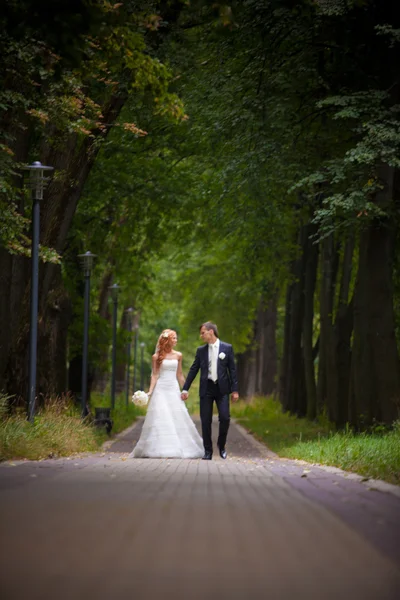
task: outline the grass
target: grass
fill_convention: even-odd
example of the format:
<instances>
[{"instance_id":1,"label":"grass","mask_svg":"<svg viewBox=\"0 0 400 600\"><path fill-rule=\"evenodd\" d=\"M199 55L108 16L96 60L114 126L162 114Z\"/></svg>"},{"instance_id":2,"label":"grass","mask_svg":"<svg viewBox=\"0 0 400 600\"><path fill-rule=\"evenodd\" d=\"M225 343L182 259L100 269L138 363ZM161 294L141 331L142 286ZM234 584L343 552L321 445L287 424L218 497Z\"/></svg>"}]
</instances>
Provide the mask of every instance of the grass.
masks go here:
<instances>
[{"instance_id":1,"label":"grass","mask_svg":"<svg viewBox=\"0 0 400 600\"><path fill-rule=\"evenodd\" d=\"M378 427L370 433L354 433L350 431L334 431L334 427L325 420L318 422L311 422L306 419L299 419L287 413L282 413L280 402L270 398L256 398L250 403L240 402L231 408L232 416L258 439L281 457L304 460L308 462L333 466L371 478L381 479L394 484L400 484L400 423L396 422L393 429L388 431Z\"/></svg>"},{"instance_id":2,"label":"grass","mask_svg":"<svg viewBox=\"0 0 400 600\"><path fill-rule=\"evenodd\" d=\"M381 479L396 484L400 484L400 423L389 432L376 428L375 432L355 434L350 431L335 432L331 424L323 420L317 423L282 413L280 403L270 398L256 398L250 403L241 402L231 405L232 415L256 437L280 456L314 463L334 466L369 477ZM36 416L33 424L27 422L25 412L7 417L7 397L0 395L0 460L23 459L38 460L51 457L69 456L78 453L96 451L108 437L105 432L94 427L88 419L82 421L78 410L68 397L50 400ZM130 403L126 408L124 394L116 396L116 402L112 417L114 422L112 433L116 434L131 425L139 415L144 415L146 411ZM92 393L91 406L93 414L95 407L110 406L110 398L104 394ZM188 407L191 412L198 412L198 395L191 392L191 400Z\"/></svg>"},{"instance_id":3,"label":"grass","mask_svg":"<svg viewBox=\"0 0 400 600\"><path fill-rule=\"evenodd\" d=\"M105 440L110 439L104 431L93 426L90 417L84 420L80 419L80 411L72 402L69 397L48 400L35 417L34 423L27 422L25 411L8 416L6 411L7 403L7 397L0 394L0 460L21 459L37 460L54 457L69 456L77 453L97 451ZM132 424L139 414L144 414L143 410L138 408L131 403L126 408L124 396L117 396L114 411L112 417L114 422L112 434L116 434ZM92 406L111 406L108 398L93 393Z\"/></svg>"},{"instance_id":4,"label":"grass","mask_svg":"<svg viewBox=\"0 0 400 600\"><path fill-rule=\"evenodd\" d=\"M128 407L126 404L125 394L123 393L117 395L115 401L115 407L112 414L113 426L112 433L115 434L122 431L131 425L137 418L139 416L147 414L145 409L136 406L129 400ZM93 414L95 413L95 407L111 407L111 400L108 395L95 392L91 393L91 399L90 403Z\"/></svg>"}]
</instances>

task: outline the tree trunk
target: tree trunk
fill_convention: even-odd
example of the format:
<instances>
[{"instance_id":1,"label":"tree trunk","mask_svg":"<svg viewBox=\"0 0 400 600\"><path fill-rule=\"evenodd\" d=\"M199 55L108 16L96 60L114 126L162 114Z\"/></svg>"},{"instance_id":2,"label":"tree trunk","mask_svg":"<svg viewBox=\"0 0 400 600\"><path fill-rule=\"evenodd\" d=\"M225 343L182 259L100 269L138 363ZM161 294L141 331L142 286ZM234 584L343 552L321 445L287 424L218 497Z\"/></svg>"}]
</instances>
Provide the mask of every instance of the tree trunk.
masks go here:
<instances>
[{"instance_id":1,"label":"tree trunk","mask_svg":"<svg viewBox=\"0 0 400 600\"><path fill-rule=\"evenodd\" d=\"M41 206L40 243L55 248L62 253L79 198L100 146L97 142L95 146L91 138L82 143L76 136L71 136L61 151L44 148L40 157L42 162L53 165L57 171L65 173L64 177L52 183L45 195L46 199ZM29 307L30 273L30 260L12 256L8 274L4 277L10 281L10 298L6 308L6 314L1 316L3 322L8 320L12 325L10 338L6 349L8 361L3 386L18 396L26 397L28 369ZM51 330L54 325L52 314L54 310L53 299L61 294L57 280L60 266L48 263L40 263L39 272L39 304L38 357L37 372L38 392L46 395L52 392L57 376L48 372L54 367L47 361L48 343L54 334ZM104 112L105 121L110 124L116 120L125 99L116 97ZM62 342L66 344L65 335ZM54 382L49 386L50 381Z\"/></svg>"},{"instance_id":2,"label":"tree trunk","mask_svg":"<svg viewBox=\"0 0 400 600\"><path fill-rule=\"evenodd\" d=\"M111 314L109 308L109 294L110 296L109 288L112 284L113 278L112 270L105 272L100 285L98 313L100 317L110 323L111 323ZM101 355L99 359L97 367L94 372L93 381L93 389L98 391L103 392L109 379L109 371L107 367L108 363L109 346L105 346L101 351Z\"/></svg>"},{"instance_id":3,"label":"tree trunk","mask_svg":"<svg viewBox=\"0 0 400 600\"><path fill-rule=\"evenodd\" d=\"M352 268L353 264L354 242L354 236L352 233L346 241L341 272L341 280L339 298L334 328L335 358L335 370L337 378L337 383L336 387L337 393L336 398L332 398L330 405L330 411L329 418L339 427L345 425L349 418L348 403L350 379L351 353L351 337L353 329L353 299L349 304L349 296Z\"/></svg>"},{"instance_id":4,"label":"tree trunk","mask_svg":"<svg viewBox=\"0 0 400 600\"><path fill-rule=\"evenodd\" d=\"M126 310L129 306L125 306L122 312L120 321L119 330L121 334L123 333L126 335L121 335L117 336L117 354L116 377L116 389L119 394L125 390L126 378L127 357L126 354L126 343L128 328L128 320Z\"/></svg>"},{"instance_id":5,"label":"tree trunk","mask_svg":"<svg viewBox=\"0 0 400 600\"><path fill-rule=\"evenodd\" d=\"M269 301L266 307L263 298L261 298L254 326L254 332L251 347L242 354L238 356L238 368L239 392L241 396L249 398L255 395L268 395L274 392L276 388L277 362L276 333L277 313L276 296Z\"/></svg>"},{"instance_id":6,"label":"tree trunk","mask_svg":"<svg viewBox=\"0 0 400 600\"><path fill-rule=\"evenodd\" d=\"M321 256L320 312L319 366L317 392L317 413L321 413L325 407L330 411L330 406L332 399L337 397L337 377L335 361L335 340L333 324L333 313L335 286L339 261L339 247L335 245L333 235L331 235L322 241Z\"/></svg>"},{"instance_id":7,"label":"tree trunk","mask_svg":"<svg viewBox=\"0 0 400 600\"><path fill-rule=\"evenodd\" d=\"M279 387L278 392L280 401L284 412L288 411L288 388L289 366L290 342L291 323L292 317L290 307L291 309L291 285L289 284L286 291L285 306L284 329L283 349L282 356L280 363L279 374Z\"/></svg>"},{"instance_id":8,"label":"tree trunk","mask_svg":"<svg viewBox=\"0 0 400 600\"><path fill-rule=\"evenodd\" d=\"M239 393L241 398L252 398L256 393L256 351L253 346L237 356L237 365L239 388Z\"/></svg>"},{"instance_id":9,"label":"tree trunk","mask_svg":"<svg viewBox=\"0 0 400 600\"><path fill-rule=\"evenodd\" d=\"M260 339L259 365L257 393L264 395L272 394L276 391L277 383L277 348L276 339L277 317L277 294L269 302L267 306L261 309L260 322L261 322L259 335Z\"/></svg>"},{"instance_id":10,"label":"tree trunk","mask_svg":"<svg viewBox=\"0 0 400 600\"><path fill-rule=\"evenodd\" d=\"M400 367L395 335L393 300L392 269L395 232L391 223L376 220L361 234L358 271L354 304L354 339L352 356L351 413L352 423L362 429L376 421L390 424L399 417L400 395Z\"/></svg>"},{"instance_id":11,"label":"tree trunk","mask_svg":"<svg viewBox=\"0 0 400 600\"><path fill-rule=\"evenodd\" d=\"M41 333L38 337L38 354L41 358L41 367L38 371L37 387L39 391L46 395L57 396L66 392L68 388L67 363L67 350L68 328L70 324L72 311L69 297L63 285L60 265L50 294L47 299L48 307L46 321L40 320Z\"/></svg>"},{"instance_id":12,"label":"tree trunk","mask_svg":"<svg viewBox=\"0 0 400 600\"><path fill-rule=\"evenodd\" d=\"M299 257L292 264L292 277L293 281L288 287L286 302L284 350L280 380L280 398L283 409L299 416L305 416L307 408L304 369L304 359L302 349L302 327L304 315L304 284L306 247L308 242L308 234L309 226L305 225L300 228L298 239L298 244L300 251Z\"/></svg>"},{"instance_id":13,"label":"tree trunk","mask_svg":"<svg viewBox=\"0 0 400 600\"><path fill-rule=\"evenodd\" d=\"M303 330L302 334L304 359L305 379L307 402L307 417L313 420L316 416L316 408L317 404L315 375L314 364L313 337L314 315L314 295L315 291L319 248L313 241L313 235L316 231L316 227L310 226L308 233L308 242L306 247L305 266L304 299L304 307Z\"/></svg>"}]
</instances>

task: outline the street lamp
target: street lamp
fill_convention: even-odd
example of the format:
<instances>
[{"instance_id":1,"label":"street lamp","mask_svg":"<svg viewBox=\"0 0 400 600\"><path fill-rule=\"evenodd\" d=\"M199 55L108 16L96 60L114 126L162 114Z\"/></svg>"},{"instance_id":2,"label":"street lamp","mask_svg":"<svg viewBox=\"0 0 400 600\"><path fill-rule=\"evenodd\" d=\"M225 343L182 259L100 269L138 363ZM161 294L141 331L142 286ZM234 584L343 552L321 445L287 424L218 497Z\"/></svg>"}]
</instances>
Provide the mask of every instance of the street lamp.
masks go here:
<instances>
[{"instance_id":1,"label":"street lamp","mask_svg":"<svg viewBox=\"0 0 400 600\"><path fill-rule=\"evenodd\" d=\"M81 262L84 274L85 283L84 294L84 328L83 345L82 368L82 381L81 392L82 396L81 400L82 406L82 418L85 418L87 414L87 401L88 367L88 350L89 328L89 316L90 294L90 280L91 272L93 268L94 260L96 256L89 251L85 252L87 253L77 255Z\"/></svg>"},{"instance_id":2,"label":"street lamp","mask_svg":"<svg viewBox=\"0 0 400 600\"><path fill-rule=\"evenodd\" d=\"M109 287L111 292L111 296L113 303L113 334L112 357L112 369L111 392L111 409L113 410L115 406L116 365L117 333L117 315L118 299L118 295L120 288L117 283Z\"/></svg>"},{"instance_id":3,"label":"street lamp","mask_svg":"<svg viewBox=\"0 0 400 600\"><path fill-rule=\"evenodd\" d=\"M132 318L132 314L135 310L131 307L126 310L127 316L127 322L129 335L127 347L127 359L126 382L126 405L128 408L129 402L129 396L130 370L131 348Z\"/></svg>"},{"instance_id":4,"label":"street lamp","mask_svg":"<svg viewBox=\"0 0 400 600\"><path fill-rule=\"evenodd\" d=\"M28 185L32 192L33 207L32 212L32 236L31 259L31 286L30 309L30 328L29 351L29 375L28 398L28 421L33 422L35 411L36 383L37 353L38 302L39 250L40 214L40 208L39 201L43 199L43 190L49 178L43 176L45 171L52 171L54 167L42 165L38 160L33 163L22 168L30 172L30 176Z\"/></svg>"},{"instance_id":5,"label":"street lamp","mask_svg":"<svg viewBox=\"0 0 400 600\"><path fill-rule=\"evenodd\" d=\"M144 352L145 344L143 341L140 345L141 349L141 380L140 389L143 390L144 386Z\"/></svg>"},{"instance_id":6,"label":"street lamp","mask_svg":"<svg viewBox=\"0 0 400 600\"><path fill-rule=\"evenodd\" d=\"M137 370L137 348L138 344L139 326L137 322L134 327L135 331L134 353L134 368L133 383L133 387L134 393L136 390L136 384L137 376L136 378Z\"/></svg>"}]
</instances>

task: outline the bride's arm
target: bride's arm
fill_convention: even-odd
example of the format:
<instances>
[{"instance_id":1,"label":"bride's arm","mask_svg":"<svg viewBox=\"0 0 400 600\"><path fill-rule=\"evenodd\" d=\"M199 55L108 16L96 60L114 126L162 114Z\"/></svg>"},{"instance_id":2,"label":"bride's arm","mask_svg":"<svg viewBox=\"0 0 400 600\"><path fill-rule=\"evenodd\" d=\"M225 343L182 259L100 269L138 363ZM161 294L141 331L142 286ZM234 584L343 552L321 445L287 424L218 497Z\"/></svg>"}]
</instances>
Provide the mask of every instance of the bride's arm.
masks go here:
<instances>
[{"instance_id":1,"label":"bride's arm","mask_svg":"<svg viewBox=\"0 0 400 600\"><path fill-rule=\"evenodd\" d=\"M148 393L148 395L151 395L153 391L157 381L159 373L157 362L157 356L155 353L152 357L152 371L150 385Z\"/></svg>"},{"instance_id":2,"label":"bride's arm","mask_svg":"<svg viewBox=\"0 0 400 600\"><path fill-rule=\"evenodd\" d=\"M180 352L178 358L177 378L182 388L185 382L185 378L183 374L182 367L182 355Z\"/></svg>"}]
</instances>

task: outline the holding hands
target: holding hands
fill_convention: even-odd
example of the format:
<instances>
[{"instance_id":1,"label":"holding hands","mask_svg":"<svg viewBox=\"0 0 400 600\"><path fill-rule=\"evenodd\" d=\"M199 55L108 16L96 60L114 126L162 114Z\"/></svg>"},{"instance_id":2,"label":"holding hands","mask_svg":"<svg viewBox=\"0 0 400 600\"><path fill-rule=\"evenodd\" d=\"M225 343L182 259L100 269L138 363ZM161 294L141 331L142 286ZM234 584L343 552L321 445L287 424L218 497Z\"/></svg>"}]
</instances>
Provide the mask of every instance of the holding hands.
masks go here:
<instances>
[{"instance_id":1,"label":"holding hands","mask_svg":"<svg viewBox=\"0 0 400 600\"><path fill-rule=\"evenodd\" d=\"M182 391L181 395L181 399L184 401L186 401L187 400L189 395L187 391Z\"/></svg>"}]
</instances>

